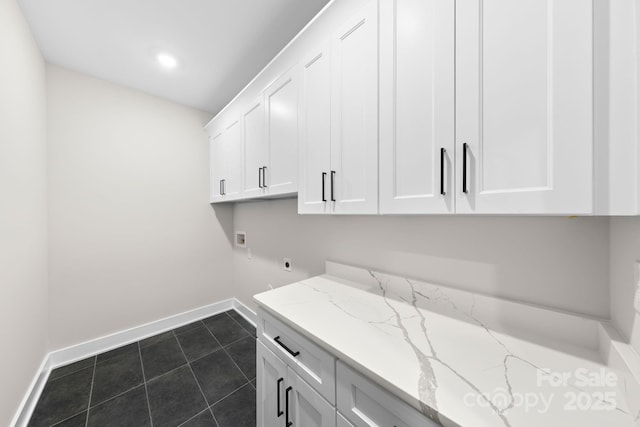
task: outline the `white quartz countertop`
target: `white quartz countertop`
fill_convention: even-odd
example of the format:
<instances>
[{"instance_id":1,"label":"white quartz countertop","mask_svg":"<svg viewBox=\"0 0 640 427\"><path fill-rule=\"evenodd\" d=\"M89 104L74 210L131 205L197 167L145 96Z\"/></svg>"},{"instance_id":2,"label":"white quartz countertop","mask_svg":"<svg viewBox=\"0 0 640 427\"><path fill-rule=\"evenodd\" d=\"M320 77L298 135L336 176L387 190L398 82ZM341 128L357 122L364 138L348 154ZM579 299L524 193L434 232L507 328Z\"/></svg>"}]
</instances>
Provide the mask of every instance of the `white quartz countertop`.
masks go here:
<instances>
[{"instance_id":1,"label":"white quartz countertop","mask_svg":"<svg viewBox=\"0 0 640 427\"><path fill-rule=\"evenodd\" d=\"M598 349L559 339L563 328L588 329L592 323L577 321L570 316L549 312L550 328L547 336L534 327L512 327L508 317L517 317L518 310L536 322L536 310L510 302L501 303L493 299L412 280L366 271L357 282L328 274L315 277L254 296L259 305L429 417L446 426L596 426L600 427L637 426L640 416L629 409L627 388L630 380L626 373L613 370L602 363ZM575 330L577 335L583 334L588 342L589 332ZM521 318L514 324L528 325Z\"/></svg>"}]
</instances>

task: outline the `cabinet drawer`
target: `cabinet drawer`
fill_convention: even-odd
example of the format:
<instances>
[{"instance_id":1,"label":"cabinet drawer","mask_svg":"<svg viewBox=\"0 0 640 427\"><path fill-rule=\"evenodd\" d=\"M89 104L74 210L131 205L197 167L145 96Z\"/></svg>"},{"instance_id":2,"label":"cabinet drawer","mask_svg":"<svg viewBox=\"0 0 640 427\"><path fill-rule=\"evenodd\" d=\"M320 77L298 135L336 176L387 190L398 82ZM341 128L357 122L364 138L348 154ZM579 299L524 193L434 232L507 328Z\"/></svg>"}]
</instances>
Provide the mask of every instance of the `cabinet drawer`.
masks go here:
<instances>
[{"instance_id":1,"label":"cabinet drawer","mask_svg":"<svg viewBox=\"0 0 640 427\"><path fill-rule=\"evenodd\" d=\"M384 427L388 426L403 427L435 427L439 425L430 420L413 408L341 362L337 362L337 409L356 427Z\"/></svg>"},{"instance_id":2,"label":"cabinet drawer","mask_svg":"<svg viewBox=\"0 0 640 427\"><path fill-rule=\"evenodd\" d=\"M335 357L290 328L264 311L258 309L258 337L266 346L283 360L294 371L333 405L335 404Z\"/></svg>"}]
</instances>

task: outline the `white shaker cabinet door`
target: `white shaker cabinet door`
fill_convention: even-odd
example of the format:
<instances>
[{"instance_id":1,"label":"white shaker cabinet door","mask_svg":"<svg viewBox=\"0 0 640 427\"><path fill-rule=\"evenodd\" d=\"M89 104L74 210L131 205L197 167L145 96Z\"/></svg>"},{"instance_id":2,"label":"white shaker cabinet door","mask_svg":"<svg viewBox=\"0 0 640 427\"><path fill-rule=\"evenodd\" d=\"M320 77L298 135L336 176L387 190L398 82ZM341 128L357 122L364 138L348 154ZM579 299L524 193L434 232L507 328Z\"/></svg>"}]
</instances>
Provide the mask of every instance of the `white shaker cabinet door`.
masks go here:
<instances>
[{"instance_id":1,"label":"white shaker cabinet door","mask_svg":"<svg viewBox=\"0 0 640 427\"><path fill-rule=\"evenodd\" d=\"M220 161L224 163L221 168L223 172L223 196L224 200L234 200L242 197L242 162L243 154L241 121L238 119L230 124L224 129L221 141L221 154Z\"/></svg>"},{"instance_id":2,"label":"white shaker cabinet door","mask_svg":"<svg viewBox=\"0 0 640 427\"><path fill-rule=\"evenodd\" d=\"M285 394L287 375L287 369L285 364L269 350L258 340L256 347L257 371L256 383L257 427L270 427L284 425L285 413Z\"/></svg>"},{"instance_id":3,"label":"white shaker cabinet door","mask_svg":"<svg viewBox=\"0 0 640 427\"><path fill-rule=\"evenodd\" d=\"M299 135L298 212L302 214L327 213L331 210L329 190L331 136L331 69L330 46L328 42L313 51L303 59L300 74Z\"/></svg>"},{"instance_id":4,"label":"white shaker cabinet door","mask_svg":"<svg viewBox=\"0 0 640 427\"><path fill-rule=\"evenodd\" d=\"M243 197L257 197L263 195L265 191L263 183L263 167L266 167L268 156L268 146L265 135L264 118L264 105L262 97L258 97L249 107L243 115L244 162L243 173Z\"/></svg>"},{"instance_id":5,"label":"white shaker cabinet door","mask_svg":"<svg viewBox=\"0 0 640 427\"><path fill-rule=\"evenodd\" d=\"M287 406L286 399L289 399L288 408L289 412L285 414L292 423L293 426L308 427L336 427L336 409L332 406L323 398L309 385L297 375L294 371L289 368L288 379L288 386L285 392L285 406Z\"/></svg>"},{"instance_id":6,"label":"white shaker cabinet door","mask_svg":"<svg viewBox=\"0 0 640 427\"><path fill-rule=\"evenodd\" d=\"M592 0L457 0L456 5L456 111L457 213L555 214L588 213L592 211L593 104L592 47Z\"/></svg>"},{"instance_id":7,"label":"white shaker cabinet door","mask_svg":"<svg viewBox=\"0 0 640 427\"><path fill-rule=\"evenodd\" d=\"M265 92L267 141L269 146L269 163L265 165L263 186L267 188L270 195L293 193L297 192L298 158L298 90L297 86L298 82L297 68L293 68L272 84Z\"/></svg>"},{"instance_id":8,"label":"white shaker cabinet door","mask_svg":"<svg viewBox=\"0 0 640 427\"><path fill-rule=\"evenodd\" d=\"M332 40L331 119L331 169L329 179L332 196L335 201L334 212L347 214L376 214L378 210L378 42L377 2L371 1L361 13L346 22L335 32Z\"/></svg>"},{"instance_id":9,"label":"white shaker cabinet door","mask_svg":"<svg viewBox=\"0 0 640 427\"><path fill-rule=\"evenodd\" d=\"M223 138L223 131L214 131L209 139L210 173L210 202L219 202L223 200L223 196L222 181L226 172L225 169L225 164L223 156L223 146L222 142Z\"/></svg>"},{"instance_id":10,"label":"white shaker cabinet door","mask_svg":"<svg viewBox=\"0 0 640 427\"><path fill-rule=\"evenodd\" d=\"M454 133L455 127L454 56L455 17L454 2L447 0L397 0L380 2L380 170L380 214L406 213L413 214L454 212L454 174L455 154Z\"/></svg>"}]
</instances>

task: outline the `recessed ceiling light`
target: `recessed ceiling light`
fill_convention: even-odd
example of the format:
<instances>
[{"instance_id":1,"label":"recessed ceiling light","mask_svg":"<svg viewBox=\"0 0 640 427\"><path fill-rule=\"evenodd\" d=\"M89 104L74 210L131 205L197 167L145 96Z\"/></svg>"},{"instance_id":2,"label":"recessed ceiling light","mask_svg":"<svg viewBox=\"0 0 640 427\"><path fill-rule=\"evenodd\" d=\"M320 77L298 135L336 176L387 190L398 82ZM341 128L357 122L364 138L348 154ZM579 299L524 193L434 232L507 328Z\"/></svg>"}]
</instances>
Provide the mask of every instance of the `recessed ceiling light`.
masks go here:
<instances>
[{"instance_id":1,"label":"recessed ceiling light","mask_svg":"<svg viewBox=\"0 0 640 427\"><path fill-rule=\"evenodd\" d=\"M167 53L159 53L156 58L157 58L158 62L164 67L169 69L174 68L177 66L177 60L171 55Z\"/></svg>"}]
</instances>

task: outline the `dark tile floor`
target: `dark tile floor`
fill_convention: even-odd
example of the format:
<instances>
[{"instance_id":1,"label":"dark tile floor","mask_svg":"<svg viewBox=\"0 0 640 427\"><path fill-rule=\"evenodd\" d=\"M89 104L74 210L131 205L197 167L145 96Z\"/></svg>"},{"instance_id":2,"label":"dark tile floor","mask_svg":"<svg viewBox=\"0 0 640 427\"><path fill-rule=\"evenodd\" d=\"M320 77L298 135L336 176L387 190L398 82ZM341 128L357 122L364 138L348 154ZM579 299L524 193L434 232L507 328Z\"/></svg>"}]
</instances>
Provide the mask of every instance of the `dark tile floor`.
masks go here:
<instances>
[{"instance_id":1,"label":"dark tile floor","mask_svg":"<svg viewBox=\"0 0 640 427\"><path fill-rule=\"evenodd\" d=\"M232 310L57 369L52 371L28 427L166 427L256 427L255 385L256 368L255 347L256 329L236 312Z\"/></svg>"}]
</instances>

